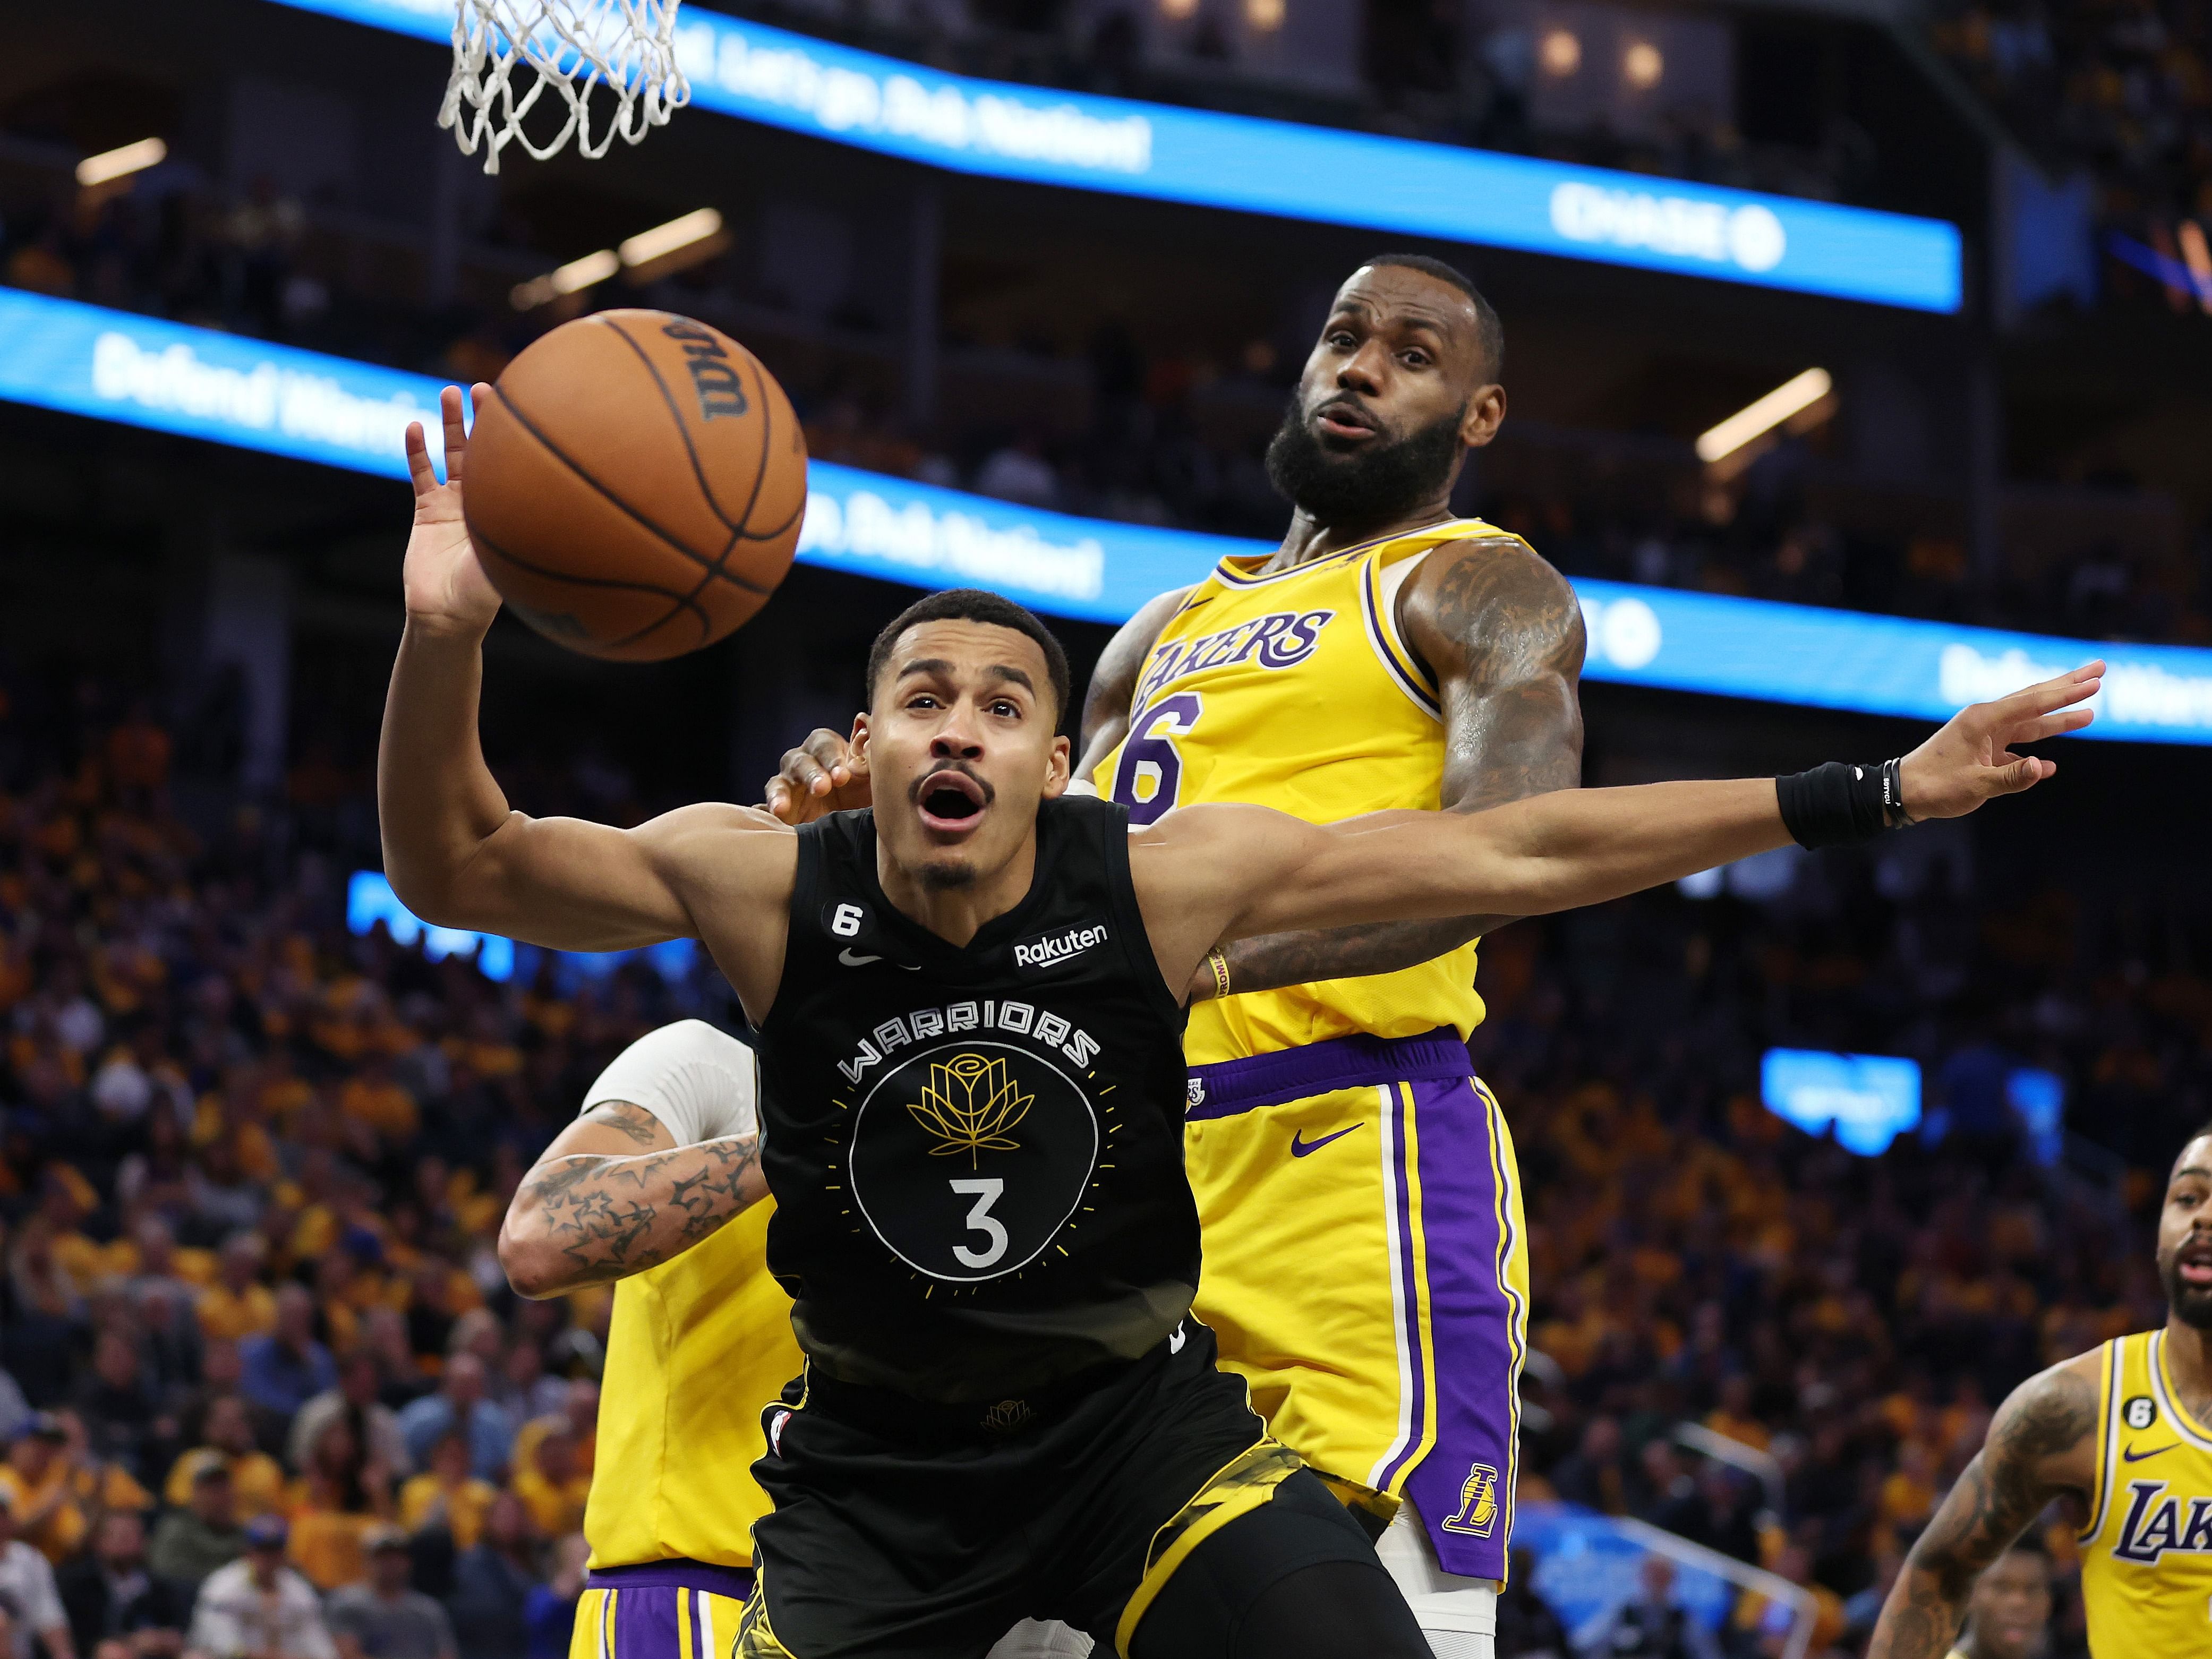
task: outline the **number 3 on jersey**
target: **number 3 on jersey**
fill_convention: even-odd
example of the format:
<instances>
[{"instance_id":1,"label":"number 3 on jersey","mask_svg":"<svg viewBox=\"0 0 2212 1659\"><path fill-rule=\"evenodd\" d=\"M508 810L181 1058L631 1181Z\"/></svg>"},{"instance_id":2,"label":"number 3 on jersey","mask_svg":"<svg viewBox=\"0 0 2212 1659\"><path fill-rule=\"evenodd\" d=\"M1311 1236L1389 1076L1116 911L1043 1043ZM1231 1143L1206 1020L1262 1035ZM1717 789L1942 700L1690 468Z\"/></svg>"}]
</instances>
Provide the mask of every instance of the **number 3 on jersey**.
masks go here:
<instances>
[{"instance_id":1,"label":"number 3 on jersey","mask_svg":"<svg viewBox=\"0 0 2212 1659\"><path fill-rule=\"evenodd\" d=\"M978 1269L994 1266L1006 1252L1010 1238L1006 1227L988 1212L993 1204L1003 1194L1006 1182L1000 1176L951 1180L948 1184L956 1195L974 1197L975 1200L965 1222L969 1231L984 1235L987 1247L979 1252L963 1245L952 1246L952 1254L967 1267Z\"/></svg>"},{"instance_id":2,"label":"number 3 on jersey","mask_svg":"<svg viewBox=\"0 0 2212 1659\"><path fill-rule=\"evenodd\" d=\"M1176 807L1182 781L1182 761L1173 739L1192 732L1202 712L1202 698L1197 692L1185 692L1163 699L1137 716L1129 731L1114 777L1110 798L1129 808L1132 826L1149 825Z\"/></svg>"}]
</instances>

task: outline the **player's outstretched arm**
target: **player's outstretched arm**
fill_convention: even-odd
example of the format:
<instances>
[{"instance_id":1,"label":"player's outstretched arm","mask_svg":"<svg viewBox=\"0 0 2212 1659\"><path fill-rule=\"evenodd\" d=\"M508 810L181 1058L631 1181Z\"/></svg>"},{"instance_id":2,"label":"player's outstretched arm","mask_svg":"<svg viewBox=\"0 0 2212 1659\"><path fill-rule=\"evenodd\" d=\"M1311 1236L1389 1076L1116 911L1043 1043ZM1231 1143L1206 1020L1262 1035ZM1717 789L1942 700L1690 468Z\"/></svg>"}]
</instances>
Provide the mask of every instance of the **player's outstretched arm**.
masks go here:
<instances>
[{"instance_id":1,"label":"player's outstretched arm","mask_svg":"<svg viewBox=\"0 0 2212 1659\"><path fill-rule=\"evenodd\" d=\"M2066 1492L2087 1492L2094 1484L2099 1397L2094 1357L2083 1355L2033 1377L2015 1389L1996 1413L1984 1449L1971 1462L1916 1543L1881 1613L1867 1659L1943 1659L1958 1632L1975 1578L2013 1543L2053 1498Z\"/></svg>"},{"instance_id":2,"label":"player's outstretched arm","mask_svg":"<svg viewBox=\"0 0 2212 1659\"><path fill-rule=\"evenodd\" d=\"M632 1043L594 1084L586 1109L556 1137L522 1180L502 1224L497 1249L512 1287L526 1297L544 1298L642 1272L696 1245L766 1194L752 1058L743 1043L697 1021L687 1020L656 1030Z\"/></svg>"},{"instance_id":3,"label":"player's outstretched arm","mask_svg":"<svg viewBox=\"0 0 2212 1659\"><path fill-rule=\"evenodd\" d=\"M1822 841L1840 814L1843 839L1853 833L1864 788L1881 786L1877 770L1834 799L1822 788L1808 799L1793 780L1796 824L1786 820L1778 780L1759 779L1556 792L1468 817L1437 812L1387 812L1317 827L1261 808L1214 805L1176 811L1132 839L1133 866L1153 943L1170 984L1182 984L1213 941L1302 928L1475 914L1538 915L1598 902L1786 844L1798 834ZM1903 811L1913 819L1964 816L1996 795L2021 793L2056 771L2054 762L2015 755L2011 747L2081 728L2091 714L2075 707L2099 690L2101 665L2094 665L1960 714L1901 762Z\"/></svg>"},{"instance_id":4,"label":"player's outstretched arm","mask_svg":"<svg viewBox=\"0 0 2212 1659\"><path fill-rule=\"evenodd\" d=\"M408 428L407 451L417 503L404 566L407 618L390 686L380 748L378 793L386 873L403 903L433 924L495 932L557 949L612 950L700 933L690 873L708 869L722 892L714 945L728 968L727 951L746 954L744 887L754 878L763 886L764 954L780 959L780 936L769 938L780 909L772 890L780 878L786 893L793 858L787 829L763 814L725 805L685 808L630 831L569 818L534 819L512 811L483 759L477 734L483 640L501 603L477 561L462 516L461 493L468 444L459 391L448 387L441 398L448 477L437 481L419 425Z\"/></svg>"}]
</instances>

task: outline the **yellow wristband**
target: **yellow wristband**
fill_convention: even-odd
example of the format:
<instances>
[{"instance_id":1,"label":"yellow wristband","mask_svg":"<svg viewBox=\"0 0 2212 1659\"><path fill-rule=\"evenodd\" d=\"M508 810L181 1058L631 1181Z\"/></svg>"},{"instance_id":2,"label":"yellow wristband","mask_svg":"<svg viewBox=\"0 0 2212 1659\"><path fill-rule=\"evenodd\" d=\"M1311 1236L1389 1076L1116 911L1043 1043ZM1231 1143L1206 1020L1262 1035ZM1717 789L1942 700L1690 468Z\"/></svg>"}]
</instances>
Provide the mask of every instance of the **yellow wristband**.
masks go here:
<instances>
[{"instance_id":1,"label":"yellow wristband","mask_svg":"<svg viewBox=\"0 0 2212 1659\"><path fill-rule=\"evenodd\" d=\"M1223 951L1217 946L1207 953L1206 963L1212 968L1216 984L1216 995L1223 997L1231 994L1231 978L1227 960Z\"/></svg>"}]
</instances>

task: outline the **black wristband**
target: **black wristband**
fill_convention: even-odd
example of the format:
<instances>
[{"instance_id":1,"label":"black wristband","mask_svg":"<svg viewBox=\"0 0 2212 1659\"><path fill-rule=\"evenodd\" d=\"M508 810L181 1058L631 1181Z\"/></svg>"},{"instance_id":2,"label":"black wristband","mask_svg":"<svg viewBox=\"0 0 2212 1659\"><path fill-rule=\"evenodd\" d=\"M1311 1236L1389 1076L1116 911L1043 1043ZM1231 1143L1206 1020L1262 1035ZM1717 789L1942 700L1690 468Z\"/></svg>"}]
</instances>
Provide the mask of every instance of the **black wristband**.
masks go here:
<instances>
[{"instance_id":1,"label":"black wristband","mask_svg":"<svg viewBox=\"0 0 2212 1659\"><path fill-rule=\"evenodd\" d=\"M1881 799L1887 826L1892 828L1907 827L1919 822L1906 811L1902 799L1902 757L1885 763L1881 769Z\"/></svg>"},{"instance_id":2,"label":"black wristband","mask_svg":"<svg viewBox=\"0 0 2212 1659\"><path fill-rule=\"evenodd\" d=\"M1832 763L1804 772L1777 777L1778 800L1786 829L1800 845L1810 848L1864 843L1891 826L1883 796L1883 766Z\"/></svg>"}]
</instances>

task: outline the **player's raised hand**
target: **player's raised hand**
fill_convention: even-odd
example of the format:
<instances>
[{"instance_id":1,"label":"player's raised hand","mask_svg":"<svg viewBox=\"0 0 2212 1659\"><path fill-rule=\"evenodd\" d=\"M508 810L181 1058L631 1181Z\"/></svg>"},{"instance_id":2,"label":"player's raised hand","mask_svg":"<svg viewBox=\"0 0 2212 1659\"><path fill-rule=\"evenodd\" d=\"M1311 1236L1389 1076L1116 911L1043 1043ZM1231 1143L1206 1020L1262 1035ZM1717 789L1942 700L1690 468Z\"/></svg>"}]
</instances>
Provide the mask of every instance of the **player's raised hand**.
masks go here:
<instances>
[{"instance_id":1,"label":"player's raised hand","mask_svg":"<svg viewBox=\"0 0 2212 1659\"><path fill-rule=\"evenodd\" d=\"M817 728L798 747L785 752L779 772L765 786L765 808L787 823L799 825L835 811L870 807L872 804L872 787L866 763L853 755L847 736L825 728Z\"/></svg>"},{"instance_id":2,"label":"player's raised hand","mask_svg":"<svg viewBox=\"0 0 2212 1659\"><path fill-rule=\"evenodd\" d=\"M405 555L403 581L410 623L435 630L479 635L488 629L501 602L477 558L462 515L462 483L468 441L461 390L449 386L440 395L447 477L441 484L434 471L422 424L410 422L405 433L405 449L416 501L413 526ZM490 386L480 383L470 389L478 405L491 394Z\"/></svg>"},{"instance_id":3,"label":"player's raised hand","mask_svg":"<svg viewBox=\"0 0 2212 1659\"><path fill-rule=\"evenodd\" d=\"M1900 779L1905 811L1914 819L1955 817L1968 813L1995 796L2020 793L2056 773L2055 761L2014 753L2014 746L2081 729L2092 722L2092 711L2078 706L2099 692L2106 665L2100 660L1992 702L1968 706L1901 761Z\"/></svg>"}]
</instances>

